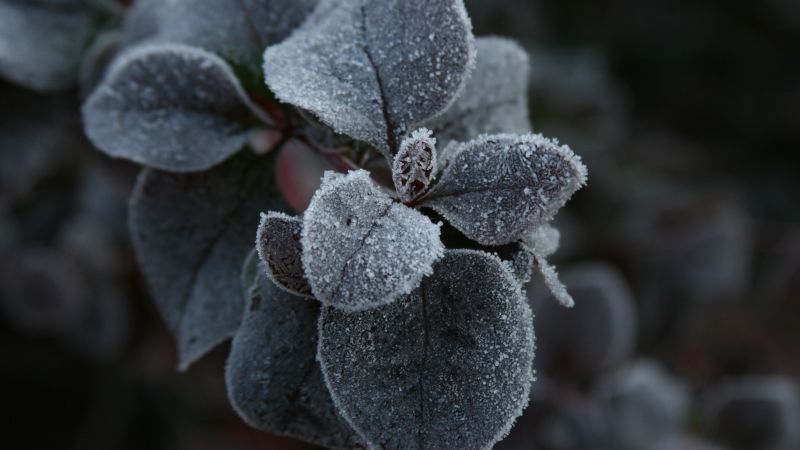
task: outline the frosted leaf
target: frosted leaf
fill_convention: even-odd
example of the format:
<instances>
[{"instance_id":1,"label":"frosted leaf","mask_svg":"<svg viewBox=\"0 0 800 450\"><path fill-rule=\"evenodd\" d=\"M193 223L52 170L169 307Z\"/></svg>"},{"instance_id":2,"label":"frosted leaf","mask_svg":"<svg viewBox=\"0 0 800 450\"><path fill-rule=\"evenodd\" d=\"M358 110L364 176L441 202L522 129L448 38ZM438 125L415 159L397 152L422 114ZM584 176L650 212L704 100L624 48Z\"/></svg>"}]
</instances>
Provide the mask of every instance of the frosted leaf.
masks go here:
<instances>
[{"instance_id":1,"label":"frosted leaf","mask_svg":"<svg viewBox=\"0 0 800 450\"><path fill-rule=\"evenodd\" d=\"M558 249L560 238L560 234L558 230L547 224L535 228L525 236L522 241L522 245L530 251L534 259L536 266L541 274L544 282L548 289L559 303L564 306L570 308L574 306L574 301L564 285L560 280L557 272L554 266L549 263L546 258L554 253Z\"/></svg>"},{"instance_id":2,"label":"frosted leaf","mask_svg":"<svg viewBox=\"0 0 800 450\"><path fill-rule=\"evenodd\" d=\"M304 274L301 257L302 253L302 248L300 240L303 223L302 218L292 217L282 213L271 212L267 214L262 214L257 234L256 242L260 260L265 264L265 268L270 279L280 288L297 295L312 297L311 289Z\"/></svg>"},{"instance_id":3,"label":"frosted leaf","mask_svg":"<svg viewBox=\"0 0 800 450\"><path fill-rule=\"evenodd\" d=\"M534 227L547 222L586 181L586 168L568 146L561 146L555 141L534 134L518 135L501 134L484 136L459 146L437 184L427 195L423 205L431 207L446 218L452 225L471 239L485 245L502 245L519 239Z\"/></svg>"},{"instance_id":4,"label":"frosted leaf","mask_svg":"<svg viewBox=\"0 0 800 450\"><path fill-rule=\"evenodd\" d=\"M368 171L358 170L345 175L326 171L321 187L312 199L304 217L301 241L303 250L302 259L304 270L315 297L323 303L349 311L361 310L389 303L409 293L418 286L422 277L432 273L432 264L442 256L444 248L439 238L440 228L417 211L395 202L372 183Z\"/></svg>"},{"instance_id":5,"label":"frosted leaf","mask_svg":"<svg viewBox=\"0 0 800 450\"><path fill-rule=\"evenodd\" d=\"M281 44L268 48L264 55L264 70L267 84L280 100L312 112L337 132L371 144L380 150L390 159L396 153L401 137L416 124L429 119L446 109L461 90L474 63L474 38L462 0L323 0L300 28Z\"/></svg>"},{"instance_id":6,"label":"frosted leaf","mask_svg":"<svg viewBox=\"0 0 800 450\"><path fill-rule=\"evenodd\" d=\"M522 240L523 245L527 246L530 250L544 258L552 255L558 250L560 243L560 231L549 224L545 224L536 227L524 236Z\"/></svg>"},{"instance_id":7,"label":"frosted leaf","mask_svg":"<svg viewBox=\"0 0 800 450\"><path fill-rule=\"evenodd\" d=\"M0 5L0 76L13 82L37 91L48 92L64 89L73 85L77 79L78 69L84 45L90 36L92 25L92 18L88 10L76 2L69 2L61 4L12 0L1 0Z\"/></svg>"},{"instance_id":8,"label":"frosted leaf","mask_svg":"<svg viewBox=\"0 0 800 450\"><path fill-rule=\"evenodd\" d=\"M443 149L452 141L464 142L476 138L483 133L526 133L531 131L527 101L527 90L530 68L529 60L525 51L514 41L498 37L481 37L476 40L477 55L475 69L461 94L453 104L444 114L425 124L433 130Z\"/></svg>"},{"instance_id":9,"label":"frosted leaf","mask_svg":"<svg viewBox=\"0 0 800 450\"><path fill-rule=\"evenodd\" d=\"M443 259L435 264L435 273L408 297L383 307L349 314L334 308L323 308L320 324L319 360L335 403L357 431L375 448L432 449L486 449L505 436L526 405L532 378L534 339L531 313L516 281L497 258L485 253L471 250L448 250Z\"/></svg>"},{"instance_id":10,"label":"frosted leaf","mask_svg":"<svg viewBox=\"0 0 800 450\"><path fill-rule=\"evenodd\" d=\"M359 437L338 413L332 401L316 359L317 343L317 324L320 307L317 302L310 302L280 289L269 280L262 265L258 282L249 295L242 324L235 336L226 366L225 377L229 399L234 409L244 421L253 427L280 435L288 436L330 448L361 448Z\"/></svg>"},{"instance_id":11,"label":"frosted leaf","mask_svg":"<svg viewBox=\"0 0 800 450\"><path fill-rule=\"evenodd\" d=\"M526 247L517 242L498 247L487 247L486 250L496 254L503 262L520 285L524 285L530 281L535 263L534 254Z\"/></svg>"},{"instance_id":12,"label":"frosted leaf","mask_svg":"<svg viewBox=\"0 0 800 450\"><path fill-rule=\"evenodd\" d=\"M260 210L282 209L274 184L272 167L268 160L244 153L209 171L193 174L177 174L146 169L139 178L130 203L129 220L133 245L142 270L162 316L177 339L179 358L178 368L183 370L209 350L234 333L240 323L243 305L240 272L244 260L253 246L253 237Z\"/></svg>"},{"instance_id":13,"label":"frosted leaf","mask_svg":"<svg viewBox=\"0 0 800 450\"><path fill-rule=\"evenodd\" d=\"M430 131L424 128L415 131L401 143L400 148L394 159L392 169L392 176L395 187L401 201L406 202L412 201L426 191L436 170L437 163L436 144L436 139L432 137Z\"/></svg>"},{"instance_id":14,"label":"frosted leaf","mask_svg":"<svg viewBox=\"0 0 800 450\"><path fill-rule=\"evenodd\" d=\"M203 50L180 45L150 45L134 49L120 57L109 70L104 81L84 103L83 112L86 133L96 146L111 156L124 158L159 169L179 172L205 170L219 163L237 151L246 143L258 112L247 98L230 68L218 57Z\"/></svg>"},{"instance_id":15,"label":"frosted leaf","mask_svg":"<svg viewBox=\"0 0 800 450\"><path fill-rule=\"evenodd\" d=\"M160 0L156 2L150 1L138 9L136 17L127 24L128 32L133 40L149 36L158 41L184 44L202 48L222 57L237 67L241 67L260 78L263 51L267 46L280 42L299 26L316 5L317 0L175 0L167 2Z\"/></svg>"}]
</instances>

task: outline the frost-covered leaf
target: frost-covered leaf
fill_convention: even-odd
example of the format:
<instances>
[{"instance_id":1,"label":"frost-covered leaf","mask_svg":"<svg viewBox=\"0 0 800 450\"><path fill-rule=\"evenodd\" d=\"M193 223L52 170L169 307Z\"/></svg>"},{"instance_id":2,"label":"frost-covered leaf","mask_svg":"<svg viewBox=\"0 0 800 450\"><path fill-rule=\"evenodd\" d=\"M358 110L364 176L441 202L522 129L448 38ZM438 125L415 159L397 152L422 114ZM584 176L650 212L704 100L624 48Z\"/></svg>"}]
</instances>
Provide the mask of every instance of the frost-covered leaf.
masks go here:
<instances>
[{"instance_id":1,"label":"frost-covered leaf","mask_svg":"<svg viewBox=\"0 0 800 450\"><path fill-rule=\"evenodd\" d=\"M469 21L462 0L322 0L317 8L300 28L281 44L268 48L264 56L264 70L267 84L280 100L312 112L336 131L366 142L381 150L391 160L403 135L416 124L431 118L447 108L461 89L474 62L474 42Z\"/></svg>"},{"instance_id":2,"label":"frost-covered leaf","mask_svg":"<svg viewBox=\"0 0 800 450\"><path fill-rule=\"evenodd\" d=\"M0 0L0 76L16 83L38 91L48 92L68 88L76 82L82 51L91 34L92 17L88 10L77 1L53 2L15 0Z\"/></svg>"},{"instance_id":3,"label":"frost-covered leaf","mask_svg":"<svg viewBox=\"0 0 800 450\"><path fill-rule=\"evenodd\" d=\"M133 49L119 58L110 69L105 79L83 105L84 124L87 134L97 147L114 157L120 157L159 169L179 172L205 170L219 163L240 149L247 141L252 127L262 115L248 99L228 65L217 56L200 49L179 45L152 45Z\"/></svg>"},{"instance_id":4,"label":"frost-covered leaf","mask_svg":"<svg viewBox=\"0 0 800 450\"><path fill-rule=\"evenodd\" d=\"M523 247L529 250L540 273L543 281L558 303L565 307L570 308L574 306L574 300L560 279L555 267L547 261L547 257L553 254L558 249L560 241L560 232L556 229L548 224L544 224L536 227L524 237L521 242Z\"/></svg>"},{"instance_id":5,"label":"frost-covered leaf","mask_svg":"<svg viewBox=\"0 0 800 450\"><path fill-rule=\"evenodd\" d=\"M532 377L534 342L531 312L515 280L497 258L482 252L467 250L449 250L435 266L435 274L423 280L421 287L405 298L383 307L349 314L334 308L324 308L320 322L319 359L333 398L342 413L373 447L391 449L487 449L503 437L527 404Z\"/></svg>"},{"instance_id":6,"label":"frost-covered leaf","mask_svg":"<svg viewBox=\"0 0 800 450\"><path fill-rule=\"evenodd\" d=\"M305 214L301 239L303 268L316 298L325 304L349 311L361 310L387 304L409 293L418 286L422 277L432 273L432 264L442 256L444 248L439 238L440 228L417 211L395 202L372 183L368 172L360 170L344 175L326 172L320 189L313 198Z\"/></svg>"},{"instance_id":7,"label":"frost-covered leaf","mask_svg":"<svg viewBox=\"0 0 800 450\"><path fill-rule=\"evenodd\" d=\"M195 174L178 174L146 169L139 178L130 203L129 221L133 243L140 265L165 321L177 338L179 354L179 368L184 369L210 349L234 333L240 323L243 307L240 273L244 261L253 246L253 238L260 211L283 208L275 188L271 164L268 159L244 153L209 171Z\"/></svg>"},{"instance_id":8,"label":"frost-covered leaf","mask_svg":"<svg viewBox=\"0 0 800 450\"><path fill-rule=\"evenodd\" d=\"M256 238L257 247L260 259L264 264L269 278L280 288L294 294L309 297L314 297L304 273L301 258L302 248L300 240L303 224L303 219L299 217L292 217L282 213L271 212L262 215Z\"/></svg>"},{"instance_id":9,"label":"frost-covered leaf","mask_svg":"<svg viewBox=\"0 0 800 450\"><path fill-rule=\"evenodd\" d=\"M471 239L485 245L502 245L522 238L525 233L547 222L586 181L586 168L568 146L561 146L555 141L533 134L519 135L501 134L497 135L487 135L459 146L436 186L429 192L424 203L444 216L452 225Z\"/></svg>"},{"instance_id":10,"label":"frost-covered leaf","mask_svg":"<svg viewBox=\"0 0 800 450\"><path fill-rule=\"evenodd\" d=\"M496 254L504 263L517 281L523 286L530 281L535 264L535 258L532 252L528 248L517 242L498 247L487 247L486 250Z\"/></svg>"},{"instance_id":11,"label":"frost-covered leaf","mask_svg":"<svg viewBox=\"0 0 800 450\"><path fill-rule=\"evenodd\" d=\"M436 141L429 130L423 128L415 131L407 138L402 141L399 151L395 156L392 167L392 176L395 188L401 200L407 202L414 200L426 191L436 170L437 164Z\"/></svg>"},{"instance_id":12,"label":"frost-covered leaf","mask_svg":"<svg viewBox=\"0 0 800 450\"><path fill-rule=\"evenodd\" d=\"M461 94L447 111L427 124L439 141L441 148L445 148L450 141L464 142L489 133L526 133L531 131L527 102L527 90L530 68L527 53L514 41L498 37L483 37L476 39L477 56L475 69Z\"/></svg>"},{"instance_id":13,"label":"frost-covered leaf","mask_svg":"<svg viewBox=\"0 0 800 450\"><path fill-rule=\"evenodd\" d=\"M244 421L256 428L281 435L293 437L330 448L349 448L361 447L359 437L338 413L332 401L316 359L317 345L317 327L320 305L293 295L275 286L265 274L265 268L261 266L258 284L249 295L241 328L235 335L225 371L226 384L231 404Z\"/></svg>"}]
</instances>

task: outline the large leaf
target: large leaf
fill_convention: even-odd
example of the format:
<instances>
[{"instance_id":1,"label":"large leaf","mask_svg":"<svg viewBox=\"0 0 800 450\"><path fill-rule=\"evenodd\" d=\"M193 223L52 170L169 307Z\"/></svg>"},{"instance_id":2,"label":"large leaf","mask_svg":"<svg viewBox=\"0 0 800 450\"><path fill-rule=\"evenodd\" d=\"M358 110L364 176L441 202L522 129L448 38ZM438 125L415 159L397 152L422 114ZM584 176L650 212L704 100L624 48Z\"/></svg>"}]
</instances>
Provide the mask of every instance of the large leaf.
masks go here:
<instances>
[{"instance_id":1,"label":"large leaf","mask_svg":"<svg viewBox=\"0 0 800 450\"><path fill-rule=\"evenodd\" d=\"M47 92L68 88L76 82L82 51L90 36L92 18L88 10L77 1L52 2L13 0L0 0L0 76L32 89Z\"/></svg>"},{"instance_id":2,"label":"large leaf","mask_svg":"<svg viewBox=\"0 0 800 450\"><path fill-rule=\"evenodd\" d=\"M439 238L440 228L417 211L395 202L375 186L366 171L360 170L344 175L326 171L322 185L313 198L305 214L301 239L303 267L315 297L323 303L350 311L361 310L389 303L409 293L418 286L422 277L432 273L432 264L442 256L444 248Z\"/></svg>"},{"instance_id":3,"label":"large leaf","mask_svg":"<svg viewBox=\"0 0 800 450\"><path fill-rule=\"evenodd\" d=\"M251 249L260 211L283 208L275 187L271 161L245 153L209 171L195 174L176 174L154 170L145 170L140 177L131 200L129 218L133 244L141 267L165 321L177 338L179 354L179 368L184 369L210 349L233 334L238 327L242 316L243 304L240 272L243 262Z\"/></svg>"},{"instance_id":4,"label":"large leaf","mask_svg":"<svg viewBox=\"0 0 800 450\"><path fill-rule=\"evenodd\" d=\"M393 156L402 137L413 125L429 119L447 108L464 84L474 61L474 39L471 32L471 25L461 0L323 0L301 28L281 44L268 48L264 56L264 70L267 84L281 100L312 112L336 131L371 144L388 156Z\"/></svg>"},{"instance_id":5,"label":"large leaf","mask_svg":"<svg viewBox=\"0 0 800 450\"><path fill-rule=\"evenodd\" d=\"M485 136L458 146L438 183L427 196L424 205L432 208L442 215L455 227L471 239L485 245L500 245L516 241L536 226L546 223L586 181L586 168L568 146L561 146L555 141L533 134L520 135L500 134Z\"/></svg>"},{"instance_id":6,"label":"large leaf","mask_svg":"<svg viewBox=\"0 0 800 450\"><path fill-rule=\"evenodd\" d=\"M302 230L303 220L299 217L292 217L282 213L272 212L268 214L262 214L261 222L258 228L256 242L259 256L264 265L267 275L278 287L296 295L312 297L312 291L304 274L301 257L302 253L302 247L300 241Z\"/></svg>"},{"instance_id":7,"label":"large leaf","mask_svg":"<svg viewBox=\"0 0 800 450\"><path fill-rule=\"evenodd\" d=\"M311 302L280 289L269 280L262 265L258 283L250 293L242 325L234 338L225 373L229 398L235 410L250 426L281 435L290 436L330 448L359 448L359 437L338 413L332 401L316 359L317 341L317 324L320 307L318 302Z\"/></svg>"},{"instance_id":8,"label":"large leaf","mask_svg":"<svg viewBox=\"0 0 800 450\"><path fill-rule=\"evenodd\" d=\"M426 125L433 130L441 148L445 149L450 141L464 142L489 133L526 133L531 131L527 102L527 89L530 70L530 63L526 52L515 41L498 37L483 37L476 40L477 57L475 69L460 96L447 111Z\"/></svg>"},{"instance_id":9,"label":"large leaf","mask_svg":"<svg viewBox=\"0 0 800 450\"><path fill-rule=\"evenodd\" d=\"M124 158L159 169L179 172L205 170L219 163L241 148L247 141L252 127L260 114L248 99L228 65L217 56L200 49L179 45L152 45L137 48L120 57L109 70L104 80L83 105L84 124L88 136L102 150L112 156Z\"/></svg>"},{"instance_id":10,"label":"large leaf","mask_svg":"<svg viewBox=\"0 0 800 450\"><path fill-rule=\"evenodd\" d=\"M383 307L349 314L333 308L324 308L320 322L319 359L334 400L342 413L373 447L391 449L487 449L503 437L527 404L532 375L534 344L532 316L518 284L499 259L482 252L467 250L450 250L435 266L435 273L408 297Z\"/></svg>"}]
</instances>

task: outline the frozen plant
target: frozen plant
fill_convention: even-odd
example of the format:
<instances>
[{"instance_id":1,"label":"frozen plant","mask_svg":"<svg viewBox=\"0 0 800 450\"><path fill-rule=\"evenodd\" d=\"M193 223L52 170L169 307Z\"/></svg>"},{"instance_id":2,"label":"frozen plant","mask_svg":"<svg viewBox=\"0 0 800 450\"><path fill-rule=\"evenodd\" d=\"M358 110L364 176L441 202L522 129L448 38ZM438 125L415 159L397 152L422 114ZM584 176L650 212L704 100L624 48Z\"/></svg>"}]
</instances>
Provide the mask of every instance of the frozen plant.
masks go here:
<instances>
[{"instance_id":1,"label":"frozen plant","mask_svg":"<svg viewBox=\"0 0 800 450\"><path fill-rule=\"evenodd\" d=\"M184 369L217 344L234 336L225 374L230 401L239 415L254 427L333 448L488 449L505 436L526 405L533 377L534 338L532 316L523 288L536 265L564 305L573 302L544 258L555 250L558 233L547 224L586 179L586 168L568 147L530 131L526 102L528 57L517 44L502 38L474 38L462 0L376 0L158 1L141 0L129 14L124 31L126 46L82 108L87 135L106 153L146 165L130 202L130 227L139 262L163 316L178 340L179 368ZM328 171L303 214L292 217L276 183L274 154L289 143L314 150L342 173Z\"/></svg>"}]
</instances>

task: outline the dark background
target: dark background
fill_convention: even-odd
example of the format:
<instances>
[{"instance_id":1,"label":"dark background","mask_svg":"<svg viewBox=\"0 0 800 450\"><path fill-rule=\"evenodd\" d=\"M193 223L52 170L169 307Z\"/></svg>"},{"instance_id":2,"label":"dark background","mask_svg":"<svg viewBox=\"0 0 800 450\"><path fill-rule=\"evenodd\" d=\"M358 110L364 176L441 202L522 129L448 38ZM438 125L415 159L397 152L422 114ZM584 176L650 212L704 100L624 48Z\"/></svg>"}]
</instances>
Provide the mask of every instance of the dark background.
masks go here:
<instances>
[{"instance_id":1,"label":"dark background","mask_svg":"<svg viewBox=\"0 0 800 450\"><path fill-rule=\"evenodd\" d=\"M578 307L563 313L532 288L530 296L536 311L539 377L528 409L500 449L691 449L679 435L716 442L722 449L800 449L797 383L800 372L800 92L800 2L789 0L742 2L703 0L578 1L468 0L476 35L496 34L516 39L531 52L530 108L534 129L570 145L589 165L590 181L557 217L563 246L554 259L566 281L573 280ZM106 159L82 138L78 92L43 95L3 82L0 86L0 439L8 449L292 449L306 446L249 429L232 411L225 397L223 368L228 347L222 346L185 373L175 372L174 344L149 298L127 242L125 202L138 168ZM596 286L588 274L618 280L631 295L620 299ZM622 304L631 315L614 313Z\"/></svg>"}]
</instances>

